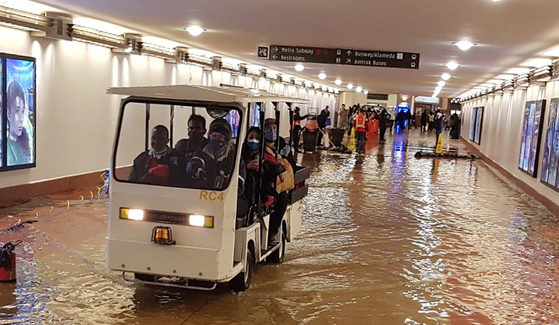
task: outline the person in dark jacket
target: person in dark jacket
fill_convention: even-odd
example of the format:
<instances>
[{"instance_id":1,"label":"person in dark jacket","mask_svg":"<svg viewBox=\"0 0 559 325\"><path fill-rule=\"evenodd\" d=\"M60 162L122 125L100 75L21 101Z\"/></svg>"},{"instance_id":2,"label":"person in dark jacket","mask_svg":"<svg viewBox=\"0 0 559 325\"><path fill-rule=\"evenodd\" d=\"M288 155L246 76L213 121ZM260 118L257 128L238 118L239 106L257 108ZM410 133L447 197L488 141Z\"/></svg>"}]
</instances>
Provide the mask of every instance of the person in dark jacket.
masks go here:
<instances>
[{"instance_id":1,"label":"person in dark jacket","mask_svg":"<svg viewBox=\"0 0 559 325\"><path fill-rule=\"evenodd\" d=\"M420 131L422 132L426 131L427 121L428 123L428 117L424 109L421 114L421 127Z\"/></svg>"},{"instance_id":2,"label":"person in dark jacket","mask_svg":"<svg viewBox=\"0 0 559 325\"><path fill-rule=\"evenodd\" d=\"M308 116L308 115L301 116L300 113L300 109L299 107L295 107L293 116L292 131L293 140L290 142L293 144L294 150L295 152L299 152L299 141L302 129L301 125L301 121L309 117Z\"/></svg>"},{"instance_id":3,"label":"person in dark jacket","mask_svg":"<svg viewBox=\"0 0 559 325\"><path fill-rule=\"evenodd\" d=\"M168 146L169 138L169 131L164 125L157 125L152 129L151 140L151 148L140 154L134 159L133 169L128 181L146 183L157 185L172 185L179 181L181 177L180 172L178 167L179 163L179 153Z\"/></svg>"},{"instance_id":4,"label":"person in dark jacket","mask_svg":"<svg viewBox=\"0 0 559 325\"><path fill-rule=\"evenodd\" d=\"M322 146L323 135L325 131L327 119L328 119L328 112L325 108L324 111L323 109L319 115L318 114L317 120L319 131L317 139L317 146Z\"/></svg>"},{"instance_id":5,"label":"person in dark jacket","mask_svg":"<svg viewBox=\"0 0 559 325\"><path fill-rule=\"evenodd\" d=\"M203 149L207 145L209 141L205 136L206 132L206 122L205 118L199 115L192 114L189 119L187 124L188 128L188 139L182 139L178 141L175 145L175 149L182 155L186 156L186 159L190 159L193 155L196 152Z\"/></svg>"},{"instance_id":6,"label":"person in dark jacket","mask_svg":"<svg viewBox=\"0 0 559 325\"><path fill-rule=\"evenodd\" d=\"M385 133L387 128L387 124L391 117L389 113L387 111L384 107L379 115L379 130L380 128L379 141L384 143L385 139Z\"/></svg>"}]
</instances>

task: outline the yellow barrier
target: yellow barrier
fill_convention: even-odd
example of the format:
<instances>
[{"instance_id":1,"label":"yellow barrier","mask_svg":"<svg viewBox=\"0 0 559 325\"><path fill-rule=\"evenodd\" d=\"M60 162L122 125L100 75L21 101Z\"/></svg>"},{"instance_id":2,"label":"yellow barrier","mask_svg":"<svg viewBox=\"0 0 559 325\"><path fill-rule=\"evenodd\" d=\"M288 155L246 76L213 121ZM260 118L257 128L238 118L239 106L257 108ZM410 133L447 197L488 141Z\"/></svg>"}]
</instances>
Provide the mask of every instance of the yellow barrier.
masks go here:
<instances>
[{"instance_id":1,"label":"yellow barrier","mask_svg":"<svg viewBox=\"0 0 559 325\"><path fill-rule=\"evenodd\" d=\"M350 139L349 145L348 149L353 152L354 151L356 150L355 137L355 128L352 128Z\"/></svg>"},{"instance_id":2,"label":"yellow barrier","mask_svg":"<svg viewBox=\"0 0 559 325\"><path fill-rule=\"evenodd\" d=\"M437 155L438 154L442 153L442 134L439 134L437 142L436 151Z\"/></svg>"}]
</instances>

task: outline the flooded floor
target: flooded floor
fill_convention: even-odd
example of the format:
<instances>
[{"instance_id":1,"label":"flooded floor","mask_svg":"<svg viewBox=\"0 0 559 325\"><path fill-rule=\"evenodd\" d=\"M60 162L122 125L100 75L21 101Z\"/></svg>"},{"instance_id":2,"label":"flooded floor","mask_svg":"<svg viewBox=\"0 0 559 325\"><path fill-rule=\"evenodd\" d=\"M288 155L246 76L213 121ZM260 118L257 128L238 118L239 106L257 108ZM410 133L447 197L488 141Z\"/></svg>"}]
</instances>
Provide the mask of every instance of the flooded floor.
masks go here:
<instances>
[{"instance_id":1,"label":"flooded floor","mask_svg":"<svg viewBox=\"0 0 559 325\"><path fill-rule=\"evenodd\" d=\"M559 251L559 226L547 210L480 161L447 159L413 158L417 150L434 147L434 134L421 134L415 130L409 134L389 135L384 145L369 141L367 155L359 156L329 152L301 155L297 158L312 170L310 194L304 202L303 230L296 240L288 244L284 264L262 264L257 267L249 291L234 295L224 284L211 293L124 283L120 273L107 270L104 265L107 206L107 199L82 200L78 195L38 200L17 208L1 211L0 229L8 228L21 219L39 221L0 237L1 242L24 240L17 248L17 283L0 285L0 324L364 324L559 324L558 297L559 266L556 256ZM463 149L463 145L457 140L446 140L449 150Z\"/></svg>"}]
</instances>

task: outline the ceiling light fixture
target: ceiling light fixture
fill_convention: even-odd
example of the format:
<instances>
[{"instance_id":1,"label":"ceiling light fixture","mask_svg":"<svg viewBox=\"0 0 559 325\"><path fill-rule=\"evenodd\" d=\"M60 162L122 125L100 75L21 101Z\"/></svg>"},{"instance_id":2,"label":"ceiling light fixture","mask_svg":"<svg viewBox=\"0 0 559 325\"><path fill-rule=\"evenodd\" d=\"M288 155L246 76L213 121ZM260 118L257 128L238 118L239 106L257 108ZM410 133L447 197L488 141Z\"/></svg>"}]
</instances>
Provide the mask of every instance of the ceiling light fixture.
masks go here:
<instances>
[{"instance_id":1,"label":"ceiling light fixture","mask_svg":"<svg viewBox=\"0 0 559 325\"><path fill-rule=\"evenodd\" d=\"M296 64L294 67L295 70L300 72L304 70L304 66L301 64Z\"/></svg>"},{"instance_id":2,"label":"ceiling light fixture","mask_svg":"<svg viewBox=\"0 0 559 325\"><path fill-rule=\"evenodd\" d=\"M366 96L368 94L368 90L364 90L363 92Z\"/></svg>"},{"instance_id":3,"label":"ceiling light fixture","mask_svg":"<svg viewBox=\"0 0 559 325\"><path fill-rule=\"evenodd\" d=\"M451 70L454 70L460 66L458 63L451 61L446 64L446 67Z\"/></svg>"},{"instance_id":4,"label":"ceiling light fixture","mask_svg":"<svg viewBox=\"0 0 559 325\"><path fill-rule=\"evenodd\" d=\"M446 84L446 82L441 80L440 82L439 80L438 84L437 82L438 86L444 87Z\"/></svg>"},{"instance_id":5,"label":"ceiling light fixture","mask_svg":"<svg viewBox=\"0 0 559 325\"><path fill-rule=\"evenodd\" d=\"M347 85L347 88L351 90L353 87L353 83L352 85L351 83Z\"/></svg>"},{"instance_id":6,"label":"ceiling light fixture","mask_svg":"<svg viewBox=\"0 0 559 325\"><path fill-rule=\"evenodd\" d=\"M340 79L336 79L335 82L336 85L341 85L342 84L342 80Z\"/></svg>"},{"instance_id":7,"label":"ceiling light fixture","mask_svg":"<svg viewBox=\"0 0 559 325\"><path fill-rule=\"evenodd\" d=\"M356 87L355 91L356 89L356 92L360 93L362 91L362 87L358 86L359 87Z\"/></svg>"},{"instance_id":8,"label":"ceiling light fixture","mask_svg":"<svg viewBox=\"0 0 559 325\"><path fill-rule=\"evenodd\" d=\"M195 26L191 26L187 28L184 29L191 35L196 37L200 35L201 34L206 31L206 30L200 27L201 26L197 26L193 25Z\"/></svg>"},{"instance_id":9,"label":"ceiling light fixture","mask_svg":"<svg viewBox=\"0 0 559 325\"><path fill-rule=\"evenodd\" d=\"M452 43L452 44L457 46L460 50L465 51L469 50L469 49L475 45L477 45L473 43L468 41L458 41L460 42L456 42Z\"/></svg>"},{"instance_id":10,"label":"ceiling light fixture","mask_svg":"<svg viewBox=\"0 0 559 325\"><path fill-rule=\"evenodd\" d=\"M451 75L447 73L443 73L441 76L442 79L446 81L450 79L451 77Z\"/></svg>"},{"instance_id":11,"label":"ceiling light fixture","mask_svg":"<svg viewBox=\"0 0 559 325\"><path fill-rule=\"evenodd\" d=\"M322 80L326 79L326 77L327 77L325 73L321 72L323 73L319 73L318 76L318 78Z\"/></svg>"}]
</instances>

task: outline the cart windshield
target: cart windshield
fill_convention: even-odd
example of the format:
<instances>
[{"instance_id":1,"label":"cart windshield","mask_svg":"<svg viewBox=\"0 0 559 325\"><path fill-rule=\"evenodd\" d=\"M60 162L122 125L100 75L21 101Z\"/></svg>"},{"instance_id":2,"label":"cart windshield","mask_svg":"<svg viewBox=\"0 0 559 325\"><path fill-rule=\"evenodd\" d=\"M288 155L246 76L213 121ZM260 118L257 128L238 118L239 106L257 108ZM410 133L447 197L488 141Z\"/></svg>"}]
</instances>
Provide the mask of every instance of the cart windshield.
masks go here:
<instances>
[{"instance_id":1,"label":"cart windshield","mask_svg":"<svg viewBox=\"0 0 559 325\"><path fill-rule=\"evenodd\" d=\"M166 102L144 100L126 100L123 106L114 152L113 171L116 180L149 185L166 186L213 190L225 190L229 185L235 165L241 119L241 112L238 106L215 104Z\"/></svg>"}]
</instances>

